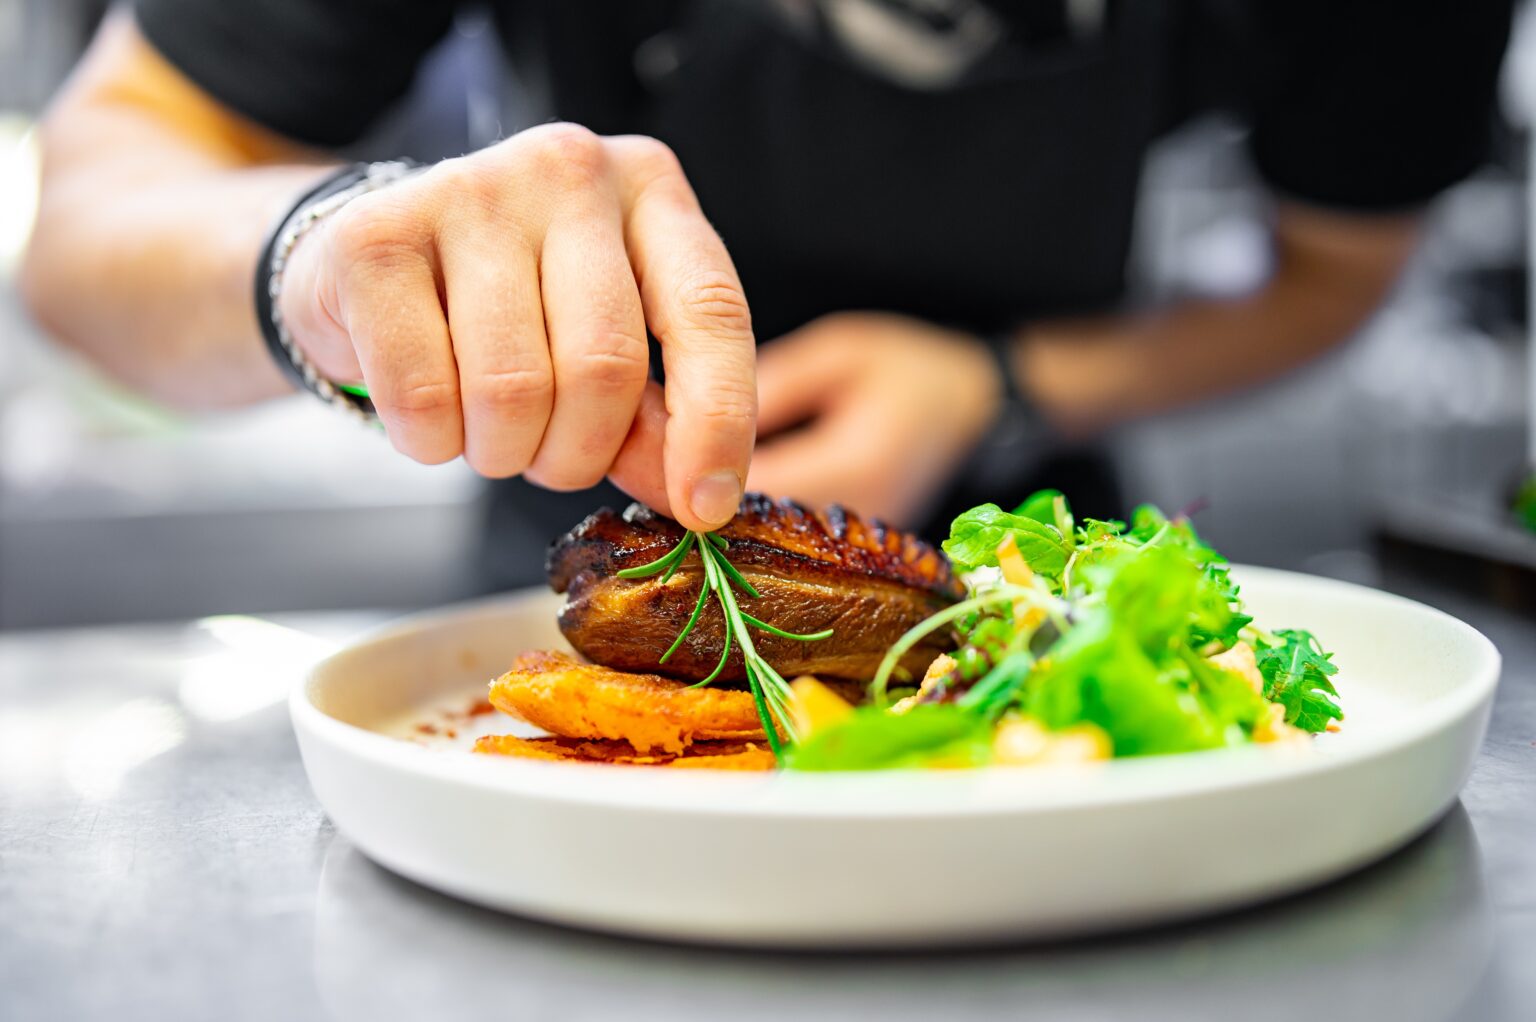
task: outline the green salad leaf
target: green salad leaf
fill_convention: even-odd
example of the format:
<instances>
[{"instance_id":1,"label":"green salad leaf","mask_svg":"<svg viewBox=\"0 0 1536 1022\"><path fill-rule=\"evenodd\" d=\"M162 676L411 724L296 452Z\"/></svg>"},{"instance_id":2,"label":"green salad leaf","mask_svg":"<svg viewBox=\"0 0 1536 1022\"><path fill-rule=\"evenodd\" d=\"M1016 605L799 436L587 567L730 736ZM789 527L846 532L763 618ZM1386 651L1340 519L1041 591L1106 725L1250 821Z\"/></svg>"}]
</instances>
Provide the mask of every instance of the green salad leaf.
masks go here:
<instances>
[{"instance_id":1,"label":"green salad leaf","mask_svg":"<svg viewBox=\"0 0 1536 1022\"><path fill-rule=\"evenodd\" d=\"M983 765L991 756L991 724L986 718L953 705L922 705L897 716L875 706L862 707L788 749L786 766L805 771L851 770L873 770L938 765L963 767Z\"/></svg>"},{"instance_id":2,"label":"green salad leaf","mask_svg":"<svg viewBox=\"0 0 1536 1022\"><path fill-rule=\"evenodd\" d=\"M972 598L919 624L894 647L875 686L878 693L901 653L925 635L949 633L957 644L950 663L924 686L921 701L895 713L881 706L861 708L833 726L818 730L791 750L788 765L805 771L987 763L996 722L1017 717L1033 720L1051 732L1091 724L1107 735L1115 757L1195 751L1245 743L1283 706L1286 722L1315 733L1343 716L1332 679L1338 670L1312 633L1299 630L1262 631L1254 628L1226 562L1182 515L1170 518L1149 504L1135 509L1129 523L1089 518L1076 522L1061 492L1043 489L1009 512L992 503L973 508L954 520L944 550L962 573L998 564L998 549L1010 538L1037 577L1029 586L973 577ZM1251 643L1263 684L1210 658L1242 641Z\"/></svg>"},{"instance_id":3,"label":"green salad leaf","mask_svg":"<svg viewBox=\"0 0 1536 1022\"><path fill-rule=\"evenodd\" d=\"M949 538L941 545L958 571L965 572L986 566L997 567L997 549L1011 536L1024 559L1036 573L1054 579L1059 579L1071 553L1071 543L1054 524L1043 522L1034 517L1005 512L997 504L985 504L965 512L952 523Z\"/></svg>"},{"instance_id":4,"label":"green salad leaf","mask_svg":"<svg viewBox=\"0 0 1536 1022\"><path fill-rule=\"evenodd\" d=\"M1013 513L1019 516L1033 519L1045 525L1054 527L1060 535L1070 538L1073 534L1073 519L1069 504L1061 491L1053 489L1043 489L1034 493L1015 509Z\"/></svg>"},{"instance_id":5,"label":"green salad leaf","mask_svg":"<svg viewBox=\"0 0 1536 1022\"><path fill-rule=\"evenodd\" d=\"M1306 630L1284 629L1273 633L1274 643L1262 637L1256 645L1256 657L1259 670L1265 680L1264 697L1285 707L1286 722L1304 730L1316 733L1326 729L1330 720L1343 720L1343 712L1336 701L1337 691L1331 679L1339 669L1332 662L1332 654L1323 651L1315 636Z\"/></svg>"},{"instance_id":6,"label":"green salad leaf","mask_svg":"<svg viewBox=\"0 0 1536 1022\"><path fill-rule=\"evenodd\" d=\"M1197 653L1198 628L1232 612L1218 599L1202 569L1175 549L1151 547L1098 567L1104 599L1085 610L1069 633L1046 656L1028 686L1026 711L1054 730L1089 721L1110 735L1116 755L1129 756L1196 750L1241 742L1264 715L1264 700L1240 679L1208 663Z\"/></svg>"}]
</instances>

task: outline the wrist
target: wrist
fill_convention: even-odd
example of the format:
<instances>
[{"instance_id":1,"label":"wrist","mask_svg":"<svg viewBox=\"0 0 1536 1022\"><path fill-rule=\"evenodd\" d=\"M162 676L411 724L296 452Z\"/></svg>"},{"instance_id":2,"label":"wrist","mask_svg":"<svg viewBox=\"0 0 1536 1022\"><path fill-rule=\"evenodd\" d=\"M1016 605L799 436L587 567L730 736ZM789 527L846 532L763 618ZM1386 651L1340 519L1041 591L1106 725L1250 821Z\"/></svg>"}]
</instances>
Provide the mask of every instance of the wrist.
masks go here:
<instances>
[{"instance_id":1,"label":"wrist","mask_svg":"<svg viewBox=\"0 0 1536 1022\"><path fill-rule=\"evenodd\" d=\"M1023 386L1018 364L1022 345L1018 335L1011 333L991 337L985 341L998 393L987 426L974 446L965 474L982 489L1007 492L1059 443L1061 438L1052 422L1042 414L1031 393Z\"/></svg>"},{"instance_id":2,"label":"wrist","mask_svg":"<svg viewBox=\"0 0 1536 1022\"><path fill-rule=\"evenodd\" d=\"M1082 388L1092 382L1081 379L1085 369L1074 356L1082 356L1082 350L1035 327L1015 333L1009 347L1008 362L1017 390L1036 410L1040 417L1063 435L1077 436L1089 431L1086 422L1080 413Z\"/></svg>"},{"instance_id":3,"label":"wrist","mask_svg":"<svg viewBox=\"0 0 1536 1022\"><path fill-rule=\"evenodd\" d=\"M417 167L407 160L355 165L336 170L303 196L285 217L280 218L263 246L255 274L255 311L262 336L274 361L296 387L310 392L325 402L371 421L374 414L372 402L365 396L338 385L319 370L296 341L289 318L292 303L285 300L290 267L300 243L352 200L380 189L415 172Z\"/></svg>"},{"instance_id":4,"label":"wrist","mask_svg":"<svg viewBox=\"0 0 1536 1022\"><path fill-rule=\"evenodd\" d=\"M1166 376L1157 333L1159 318L1120 319L1112 318L1076 320L1033 325L1021 337L1014 360L1021 387L1061 433L1074 438L1094 433L1153 409L1147 399Z\"/></svg>"}]
</instances>

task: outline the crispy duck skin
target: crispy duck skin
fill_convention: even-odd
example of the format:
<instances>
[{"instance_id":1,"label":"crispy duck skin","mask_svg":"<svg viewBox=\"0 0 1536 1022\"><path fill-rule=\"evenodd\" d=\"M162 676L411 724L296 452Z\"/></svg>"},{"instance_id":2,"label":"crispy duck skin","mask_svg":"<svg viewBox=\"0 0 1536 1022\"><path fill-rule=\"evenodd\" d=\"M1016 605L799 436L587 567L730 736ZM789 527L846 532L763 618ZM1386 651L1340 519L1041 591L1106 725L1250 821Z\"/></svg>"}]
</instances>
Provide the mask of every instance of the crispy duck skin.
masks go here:
<instances>
[{"instance_id":1,"label":"crispy duck skin","mask_svg":"<svg viewBox=\"0 0 1536 1022\"><path fill-rule=\"evenodd\" d=\"M804 634L834 628L830 638L805 643L755 630L752 637L759 652L786 678L801 674L869 681L891 644L913 625L965 595L945 556L916 537L834 507L817 513L790 502L748 493L737 516L718 533L730 543L726 556L761 594L760 600L738 594L744 610L784 630ZM665 665L658 661L692 614L703 578L696 552L665 584L658 576L634 580L616 577L617 571L649 563L673 548L685 534L681 526L636 503L621 515L607 508L593 514L552 546L547 565L551 586L568 597L559 617L560 628L575 649L592 662L613 668L696 681L708 676L718 662L723 634L723 618L715 600L710 600L693 632ZM941 634L908 652L901 665L915 679L948 644ZM735 646L720 681L743 682L746 674Z\"/></svg>"}]
</instances>

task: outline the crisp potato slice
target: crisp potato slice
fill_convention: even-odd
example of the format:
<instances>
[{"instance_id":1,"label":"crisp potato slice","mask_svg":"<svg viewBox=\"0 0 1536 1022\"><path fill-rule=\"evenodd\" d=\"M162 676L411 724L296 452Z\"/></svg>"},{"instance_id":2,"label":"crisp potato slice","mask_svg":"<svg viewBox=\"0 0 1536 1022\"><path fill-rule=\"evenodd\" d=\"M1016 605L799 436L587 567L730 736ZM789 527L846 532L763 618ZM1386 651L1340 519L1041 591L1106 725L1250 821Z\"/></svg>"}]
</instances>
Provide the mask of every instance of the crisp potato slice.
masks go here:
<instances>
[{"instance_id":1,"label":"crisp potato slice","mask_svg":"<svg viewBox=\"0 0 1536 1022\"><path fill-rule=\"evenodd\" d=\"M763 741L765 737L750 693L709 687L691 688L688 684L654 675L630 673L580 662L567 654L535 650L517 657L512 669L491 684L490 700L498 709L559 737L627 742L636 753L679 753L697 740Z\"/></svg>"},{"instance_id":2,"label":"crisp potato slice","mask_svg":"<svg viewBox=\"0 0 1536 1022\"><path fill-rule=\"evenodd\" d=\"M774 769L778 763L768 746L749 743L717 742L695 742L680 756L664 765L668 767L682 769L709 769L743 771L765 771Z\"/></svg>"},{"instance_id":3,"label":"crisp potato slice","mask_svg":"<svg viewBox=\"0 0 1536 1022\"><path fill-rule=\"evenodd\" d=\"M771 770L775 765L773 754L765 747L746 742L702 741L694 743L680 754L641 755L626 742L606 740L586 741L576 739L553 737L527 739L509 735L494 735L478 738L473 749L479 753L554 761L702 769L745 770Z\"/></svg>"},{"instance_id":4,"label":"crisp potato slice","mask_svg":"<svg viewBox=\"0 0 1536 1022\"><path fill-rule=\"evenodd\" d=\"M474 752L553 761L603 762L636 765L660 765L672 759L672 755L646 756L637 753L626 742L587 741L557 737L525 738L509 735L487 735L476 739Z\"/></svg>"}]
</instances>

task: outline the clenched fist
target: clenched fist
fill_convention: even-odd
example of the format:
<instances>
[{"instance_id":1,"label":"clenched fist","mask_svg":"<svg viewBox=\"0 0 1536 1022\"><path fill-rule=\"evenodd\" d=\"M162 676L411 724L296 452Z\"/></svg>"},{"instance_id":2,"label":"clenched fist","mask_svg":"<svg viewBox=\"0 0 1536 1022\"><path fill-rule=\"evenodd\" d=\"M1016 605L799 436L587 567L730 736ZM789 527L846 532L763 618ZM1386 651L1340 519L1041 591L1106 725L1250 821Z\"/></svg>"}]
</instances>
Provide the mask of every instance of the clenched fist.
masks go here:
<instances>
[{"instance_id":1,"label":"clenched fist","mask_svg":"<svg viewBox=\"0 0 1536 1022\"><path fill-rule=\"evenodd\" d=\"M319 370L338 382L366 382L393 446L421 462L440 463L462 455L475 470L492 478L519 474L554 490L586 488L609 476L630 494L697 530L719 527L734 514L747 475L755 429L754 343L746 299L728 254L704 216L675 156L660 142L639 136L601 137L571 124L549 123L351 202L296 246L286 274L281 310L293 336ZM648 379L647 328L660 341L666 373L665 393Z\"/></svg>"}]
</instances>

